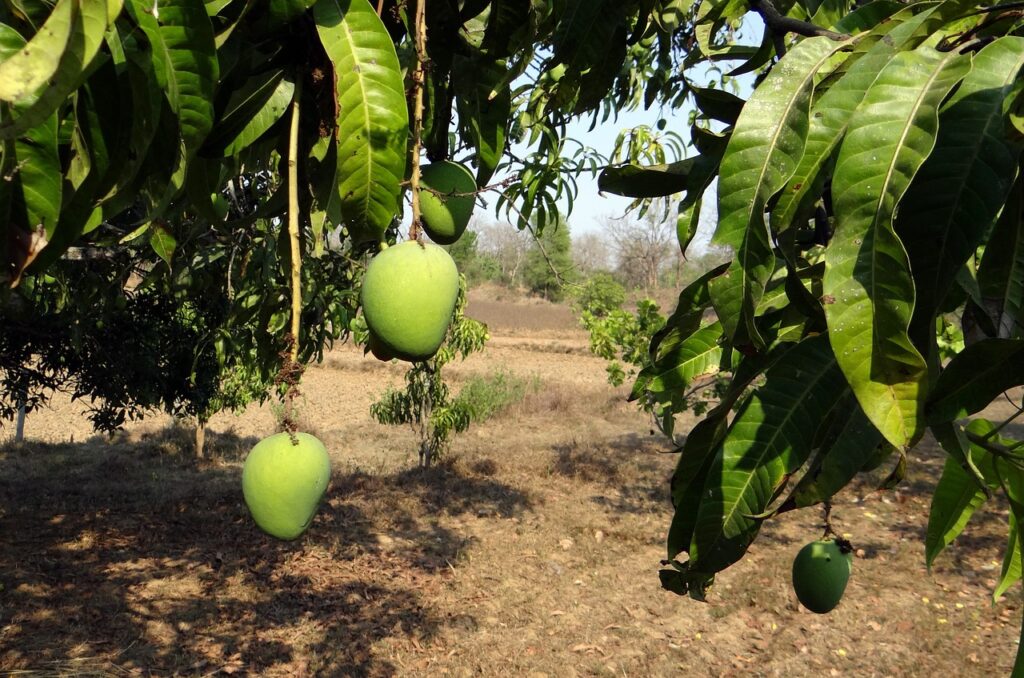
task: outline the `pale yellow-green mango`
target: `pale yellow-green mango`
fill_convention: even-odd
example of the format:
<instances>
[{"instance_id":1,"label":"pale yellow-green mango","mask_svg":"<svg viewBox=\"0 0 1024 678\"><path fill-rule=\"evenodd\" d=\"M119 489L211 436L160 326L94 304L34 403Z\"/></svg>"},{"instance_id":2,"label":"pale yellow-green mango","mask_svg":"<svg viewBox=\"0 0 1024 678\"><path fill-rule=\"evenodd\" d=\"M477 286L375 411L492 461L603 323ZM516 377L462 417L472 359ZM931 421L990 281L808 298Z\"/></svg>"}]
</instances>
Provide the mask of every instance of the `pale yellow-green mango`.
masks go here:
<instances>
[{"instance_id":1,"label":"pale yellow-green mango","mask_svg":"<svg viewBox=\"0 0 1024 678\"><path fill-rule=\"evenodd\" d=\"M361 288L361 301L366 322L371 332L394 357L409 361L427 360L434 355L443 342L452 318L459 291L459 276L455 263L447 252L438 245L407 241L386 249L373 258L366 270Z\"/></svg>"},{"instance_id":2,"label":"pale yellow-green mango","mask_svg":"<svg viewBox=\"0 0 1024 678\"><path fill-rule=\"evenodd\" d=\"M309 526L327 489L330 477L330 458L323 443L313 436L305 433L296 433L297 446L288 433L282 432L263 439L250 452L243 467L242 482L245 501L256 524L269 535L285 540L292 540L301 535Z\"/></svg>"}]
</instances>

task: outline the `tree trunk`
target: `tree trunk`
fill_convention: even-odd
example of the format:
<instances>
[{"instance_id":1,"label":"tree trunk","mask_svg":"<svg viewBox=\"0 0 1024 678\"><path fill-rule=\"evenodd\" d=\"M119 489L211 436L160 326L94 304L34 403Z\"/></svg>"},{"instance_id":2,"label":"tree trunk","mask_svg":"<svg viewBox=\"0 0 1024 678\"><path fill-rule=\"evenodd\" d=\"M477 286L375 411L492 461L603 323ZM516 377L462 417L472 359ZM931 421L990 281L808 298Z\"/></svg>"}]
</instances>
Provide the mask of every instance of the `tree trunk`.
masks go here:
<instances>
[{"instance_id":1,"label":"tree trunk","mask_svg":"<svg viewBox=\"0 0 1024 678\"><path fill-rule=\"evenodd\" d=\"M194 440L195 448L195 454L197 459L204 459L205 433L205 422L201 420L197 420L195 428L195 436Z\"/></svg>"},{"instance_id":2,"label":"tree trunk","mask_svg":"<svg viewBox=\"0 0 1024 678\"><path fill-rule=\"evenodd\" d=\"M16 423L15 438L15 443L22 443L24 440L24 429L26 414L25 406L22 402L18 408Z\"/></svg>"}]
</instances>

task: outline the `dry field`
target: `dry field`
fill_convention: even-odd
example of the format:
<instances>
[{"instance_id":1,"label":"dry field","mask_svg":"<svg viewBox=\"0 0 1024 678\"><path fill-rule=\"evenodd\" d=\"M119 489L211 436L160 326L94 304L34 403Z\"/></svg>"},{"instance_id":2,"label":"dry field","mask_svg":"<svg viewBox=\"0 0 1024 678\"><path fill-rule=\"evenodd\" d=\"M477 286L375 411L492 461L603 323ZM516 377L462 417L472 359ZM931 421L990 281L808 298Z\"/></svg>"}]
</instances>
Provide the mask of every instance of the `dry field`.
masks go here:
<instances>
[{"instance_id":1,"label":"dry field","mask_svg":"<svg viewBox=\"0 0 1024 678\"><path fill-rule=\"evenodd\" d=\"M670 515L666 484L676 458L618 391L605 384L603 363L587 355L585 338L563 307L473 299L469 312L490 323L493 339L487 352L449 369L456 384L504 368L533 384L524 399L458 438L445 462L427 471L415 470L415 439L409 430L379 426L368 417L369 402L403 377L401 365L381 363L341 346L305 375L303 412L307 427L327 443L336 468L327 500L310 530L294 544L266 538L248 519L240 494L240 468L247 449L275 426L269 406L216 417L207 436L208 460L191 458L190 433L156 417L111 438L92 437L76 406L62 401L28 418L28 445L0 447L0 673L15 676L243 675L264 676L995 676L1008 674L1016 648L1022 603L1019 586L995 606L990 601L1004 541L1005 507L994 505L980 514L929 574L922 561L929 495L943 462L932 444L913 451L909 476L899 491L879 493L868 480L843 493L834 510L836 524L859 548L846 598L832 615L818 616L798 608L787 579L796 549L820 533L817 511L790 514L768 525L746 559L721 575L706 605L661 591L656 574Z\"/></svg>"}]
</instances>

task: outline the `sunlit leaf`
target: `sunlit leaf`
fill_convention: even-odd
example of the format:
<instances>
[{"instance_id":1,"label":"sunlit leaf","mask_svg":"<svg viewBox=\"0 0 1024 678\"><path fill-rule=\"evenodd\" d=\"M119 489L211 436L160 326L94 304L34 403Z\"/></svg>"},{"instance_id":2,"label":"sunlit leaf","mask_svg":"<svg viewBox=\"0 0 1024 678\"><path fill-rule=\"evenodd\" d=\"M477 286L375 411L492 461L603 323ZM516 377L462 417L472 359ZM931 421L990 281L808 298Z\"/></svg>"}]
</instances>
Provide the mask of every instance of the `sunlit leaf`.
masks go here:
<instances>
[{"instance_id":1,"label":"sunlit leaf","mask_svg":"<svg viewBox=\"0 0 1024 678\"><path fill-rule=\"evenodd\" d=\"M393 43L387 31L368 0L322 0L313 7L320 38L334 66L337 83L338 111L338 189L341 213L355 239L378 239L398 210L399 187L405 173L408 119L402 75Z\"/></svg>"},{"instance_id":2,"label":"sunlit leaf","mask_svg":"<svg viewBox=\"0 0 1024 678\"><path fill-rule=\"evenodd\" d=\"M776 65L744 106L721 163L718 191L718 227L712 240L713 244L732 248L736 255L729 271L711 284L711 291L716 311L728 337L738 344L751 343L760 346L763 342L753 322L754 311L774 266L774 257L764 216L767 203L783 186L795 169L801 155L808 126L808 113L815 74L843 44L824 37L805 39Z\"/></svg>"},{"instance_id":3,"label":"sunlit leaf","mask_svg":"<svg viewBox=\"0 0 1024 678\"><path fill-rule=\"evenodd\" d=\"M868 418L897 449L906 447L920 431L926 371L924 360L911 343L908 332L915 290L905 249L892 228L895 207L934 143L940 101L968 70L970 61L954 53L942 53L926 47L900 54L891 60L869 89L851 121L839 153L833 183L833 199L837 223L836 234L825 253L826 267L823 281L824 301L830 340L839 363Z\"/></svg>"}]
</instances>

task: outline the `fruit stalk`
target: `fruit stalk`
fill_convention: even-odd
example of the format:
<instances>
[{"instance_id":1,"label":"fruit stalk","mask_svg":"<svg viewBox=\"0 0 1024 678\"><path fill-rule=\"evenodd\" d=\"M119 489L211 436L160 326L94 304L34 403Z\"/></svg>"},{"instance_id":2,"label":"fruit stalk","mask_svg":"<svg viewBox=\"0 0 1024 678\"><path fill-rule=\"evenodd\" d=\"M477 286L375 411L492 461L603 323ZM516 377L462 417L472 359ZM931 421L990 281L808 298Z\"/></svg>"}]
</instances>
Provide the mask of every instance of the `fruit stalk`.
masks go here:
<instances>
[{"instance_id":1,"label":"fruit stalk","mask_svg":"<svg viewBox=\"0 0 1024 678\"><path fill-rule=\"evenodd\" d=\"M290 241L291 259L291 335L290 360L293 364L298 362L300 322L302 303L301 276L301 252L299 226L298 180L298 146L301 88L301 78L297 78L295 88L289 139L288 172L288 228Z\"/></svg>"},{"instance_id":2,"label":"fruit stalk","mask_svg":"<svg viewBox=\"0 0 1024 678\"><path fill-rule=\"evenodd\" d=\"M418 0L416 7L415 22L415 65L413 73L413 143L411 153L411 173L410 180L412 213L412 221L409 232L409 240L418 240L421 229L421 211L419 191L420 179L420 156L423 120L426 50L426 29L425 10L426 0Z\"/></svg>"}]
</instances>

